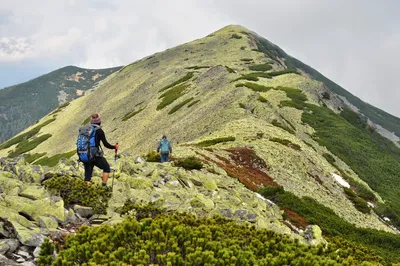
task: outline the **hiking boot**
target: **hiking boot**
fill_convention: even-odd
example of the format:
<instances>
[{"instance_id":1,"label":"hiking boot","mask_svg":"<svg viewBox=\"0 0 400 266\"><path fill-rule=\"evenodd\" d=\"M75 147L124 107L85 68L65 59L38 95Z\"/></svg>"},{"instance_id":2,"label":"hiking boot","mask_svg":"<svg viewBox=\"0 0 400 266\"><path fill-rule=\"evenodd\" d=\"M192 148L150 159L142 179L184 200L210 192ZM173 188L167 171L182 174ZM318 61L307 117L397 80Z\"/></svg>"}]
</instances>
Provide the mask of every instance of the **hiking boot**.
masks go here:
<instances>
[{"instance_id":1,"label":"hiking boot","mask_svg":"<svg viewBox=\"0 0 400 266\"><path fill-rule=\"evenodd\" d=\"M102 184L102 188L108 191L111 191L113 189L110 187L106 184Z\"/></svg>"}]
</instances>

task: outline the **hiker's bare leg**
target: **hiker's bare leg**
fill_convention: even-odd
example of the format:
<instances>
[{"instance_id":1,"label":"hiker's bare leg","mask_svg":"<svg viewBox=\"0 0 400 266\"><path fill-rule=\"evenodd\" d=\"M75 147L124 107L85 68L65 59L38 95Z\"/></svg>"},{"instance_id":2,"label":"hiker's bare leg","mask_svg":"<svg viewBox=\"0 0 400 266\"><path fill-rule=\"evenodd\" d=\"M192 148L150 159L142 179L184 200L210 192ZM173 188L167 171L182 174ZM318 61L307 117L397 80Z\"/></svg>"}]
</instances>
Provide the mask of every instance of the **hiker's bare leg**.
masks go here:
<instances>
[{"instance_id":1,"label":"hiker's bare leg","mask_svg":"<svg viewBox=\"0 0 400 266\"><path fill-rule=\"evenodd\" d=\"M102 182L103 184L107 184L107 181L109 177L109 173L103 172L103 177Z\"/></svg>"}]
</instances>

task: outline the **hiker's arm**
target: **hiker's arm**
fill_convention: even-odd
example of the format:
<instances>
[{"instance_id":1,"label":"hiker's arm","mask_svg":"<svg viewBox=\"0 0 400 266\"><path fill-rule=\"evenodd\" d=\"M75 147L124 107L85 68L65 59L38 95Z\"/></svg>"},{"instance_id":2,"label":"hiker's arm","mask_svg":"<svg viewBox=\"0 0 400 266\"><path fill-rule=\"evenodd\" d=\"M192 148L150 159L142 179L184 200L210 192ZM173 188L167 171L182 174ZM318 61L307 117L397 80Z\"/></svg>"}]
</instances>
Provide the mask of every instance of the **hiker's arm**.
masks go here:
<instances>
[{"instance_id":1,"label":"hiker's arm","mask_svg":"<svg viewBox=\"0 0 400 266\"><path fill-rule=\"evenodd\" d=\"M115 149L115 146L110 144L106 139L105 134L103 130L99 130L98 134L99 138L99 139L103 144L106 148L111 149Z\"/></svg>"}]
</instances>

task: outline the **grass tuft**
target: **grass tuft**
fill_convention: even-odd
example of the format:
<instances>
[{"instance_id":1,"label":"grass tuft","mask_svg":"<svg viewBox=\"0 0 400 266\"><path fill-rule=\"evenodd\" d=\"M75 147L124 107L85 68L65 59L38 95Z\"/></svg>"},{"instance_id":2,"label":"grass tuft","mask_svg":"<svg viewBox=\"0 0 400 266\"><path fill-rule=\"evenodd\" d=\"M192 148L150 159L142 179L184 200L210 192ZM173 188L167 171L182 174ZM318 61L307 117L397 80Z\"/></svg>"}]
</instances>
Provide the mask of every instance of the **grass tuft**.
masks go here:
<instances>
[{"instance_id":1,"label":"grass tuft","mask_svg":"<svg viewBox=\"0 0 400 266\"><path fill-rule=\"evenodd\" d=\"M9 158L14 158L22 154L34 149L43 142L45 141L53 135L50 134L46 134L38 137L36 137L30 140L29 139L25 139L18 143L14 150L10 151L8 155Z\"/></svg>"},{"instance_id":2,"label":"grass tuft","mask_svg":"<svg viewBox=\"0 0 400 266\"><path fill-rule=\"evenodd\" d=\"M160 110L172 103L177 99L182 96L184 95L184 90L190 86L189 84L181 84L177 86L176 86L173 88L162 94L159 98L160 99L162 99L161 103L158 105L156 109L159 110Z\"/></svg>"},{"instance_id":3,"label":"grass tuft","mask_svg":"<svg viewBox=\"0 0 400 266\"><path fill-rule=\"evenodd\" d=\"M185 76L170 84L166 86L159 90L159 92L162 92L177 85L182 83L190 79L194 76L194 73L192 72L188 72Z\"/></svg>"},{"instance_id":4,"label":"grass tuft","mask_svg":"<svg viewBox=\"0 0 400 266\"><path fill-rule=\"evenodd\" d=\"M33 163L39 165L52 167L56 166L61 158L70 158L77 153L76 150L72 150L72 151L66 153L60 154L55 155L51 157L45 157Z\"/></svg>"},{"instance_id":5,"label":"grass tuft","mask_svg":"<svg viewBox=\"0 0 400 266\"><path fill-rule=\"evenodd\" d=\"M271 138L268 140L279 143L283 145L291 148L295 150L301 150L301 147L297 144L292 143L290 140L277 138Z\"/></svg>"},{"instance_id":6,"label":"grass tuft","mask_svg":"<svg viewBox=\"0 0 400 266\"><path fill-rule=\"evenodd\" d=\"M124 118L123 116L122 121L126 121L142 111L147 107L144 107L138 110L135 110L124 115Z\"/></svg>"},{"instance_id":7,"label":"grass tuft","mask_svg":"<svg viewBox=\"0 0 400 266\"><path fill-rule=\"evenodd\" d=\"M249 70L256 71L268 71L272 69L272 65L271 67L270 63L263 63L265 64L261 64L249 66Z\"/></svg>"},{"instance_id":8,"label":"grass tuft","mask_svg":"<svg viewBox=\"0 0 400 266\"><path fill-rule=\"evenodd\" d=\"M234 85L237 87L246 87L256 92L266 92L273 88L272 87L268 87L254 83L248 82L244 82L246 83L241 83Z\"/></svg>"},{"instance_id":9,"label":"grass tuft","mask_svg":"<svg viewBox=\"0 0 400 266\"><path fill-rule=\"evenodd\" d=\"M228 137L224 137L213 139L203 141L196 144L197 146L204 147L212 146L217 144L220 143L235 141L236 138L232 136Z\"/></svg>"},{"instance_id":10,"label":"grass tuft","mask_svg":"<svg viewBox=\"0 0 400 266\"><path fill-rule=\"evenodd\" d=\"M172 114L179 110L181 108L188 103L193 100L193 97L192 97L190 98L189 98L178 104L171 109L168 114Z\"/></svg>"}]
</instances>

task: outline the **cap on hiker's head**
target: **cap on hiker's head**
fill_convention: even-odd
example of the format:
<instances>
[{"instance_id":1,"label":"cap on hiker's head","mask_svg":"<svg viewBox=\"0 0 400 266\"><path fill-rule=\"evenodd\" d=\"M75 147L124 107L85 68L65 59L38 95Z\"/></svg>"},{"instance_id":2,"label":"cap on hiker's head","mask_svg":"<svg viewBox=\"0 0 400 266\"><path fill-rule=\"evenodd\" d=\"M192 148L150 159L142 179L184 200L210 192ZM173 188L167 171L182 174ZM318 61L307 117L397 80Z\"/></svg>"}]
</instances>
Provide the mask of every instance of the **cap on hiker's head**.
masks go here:
<instances>
[{"instance_id":1,"label":"cap on hiker's head","mask_svg":"<svg viewBox=\"0 0 400 266\"><path fill-rule=\"evenodd\" d=\"M167 138L165 134L164 136L163 134L162 139L166 139Z\"/></svg>"},{"instance_id":2,"label":"cap on hiker's head","mask_svg":"<svg viewBox=\"0 0 400 266\"><path fill-rule=\"evenodd\" d=\"M100 124L101 122L101 118L99 114L94 114L92 115L91 116L91 122L89 123L94 124Z\"/></svg>"}]
</instances>

